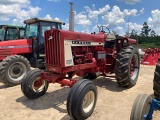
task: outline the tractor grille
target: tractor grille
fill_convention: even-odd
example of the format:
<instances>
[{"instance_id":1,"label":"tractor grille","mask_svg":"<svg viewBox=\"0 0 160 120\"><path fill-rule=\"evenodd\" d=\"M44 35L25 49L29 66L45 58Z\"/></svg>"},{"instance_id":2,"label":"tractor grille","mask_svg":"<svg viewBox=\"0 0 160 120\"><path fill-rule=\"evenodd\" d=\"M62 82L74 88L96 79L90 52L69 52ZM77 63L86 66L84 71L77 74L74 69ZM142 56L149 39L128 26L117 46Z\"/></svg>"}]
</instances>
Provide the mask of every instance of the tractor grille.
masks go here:
<instances>
[{"instance_id":1,"label":"tractor grille","mask_svg":"<svg viewBox=\"0 0 160 120\"><path fill-rule=\"evenodd\" d=\"M59 30L51 29L53 30L49 30L45 32L45 44L46 60L46 64L56 66L61 66L61 62L59 61L61 61L60 52L60 32Z\"/></svg>"}]
</instances>

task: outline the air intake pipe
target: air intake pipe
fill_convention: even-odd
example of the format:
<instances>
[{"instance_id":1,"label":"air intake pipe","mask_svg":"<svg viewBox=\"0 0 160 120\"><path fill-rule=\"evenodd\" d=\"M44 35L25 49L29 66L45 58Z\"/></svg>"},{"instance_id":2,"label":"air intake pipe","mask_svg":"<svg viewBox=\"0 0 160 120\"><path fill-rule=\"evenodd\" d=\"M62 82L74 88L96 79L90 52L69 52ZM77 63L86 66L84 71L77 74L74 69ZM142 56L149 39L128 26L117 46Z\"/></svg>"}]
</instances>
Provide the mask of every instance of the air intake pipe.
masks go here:
<instances>
[{"instance_id":1,"label":"air intake pipe","mask_svg":"<svg viewBox=\"0 0 160 120\"><path fill-rule=\"evenodd\" d=\"M73 4L74 5L71 1L70 3L70 7L69 20L69 31L74 31L74 18L75 12L73 6L74 8Z\"/></svg>"}]
</instances>

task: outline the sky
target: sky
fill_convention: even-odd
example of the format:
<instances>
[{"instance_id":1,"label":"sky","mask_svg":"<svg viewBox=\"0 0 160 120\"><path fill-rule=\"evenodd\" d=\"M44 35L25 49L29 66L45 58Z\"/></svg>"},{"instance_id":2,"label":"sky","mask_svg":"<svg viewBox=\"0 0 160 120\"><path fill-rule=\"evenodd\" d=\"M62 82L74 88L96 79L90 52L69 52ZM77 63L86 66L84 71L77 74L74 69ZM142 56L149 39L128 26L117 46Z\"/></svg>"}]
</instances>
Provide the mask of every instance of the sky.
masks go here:
<instances>
[{"instance_id":1,"label":"sky","mask_svg":"<svg viewBox=\"0 0 160 120\"><path fill-rule=\"evenodd\" d=\"M154 30L156 33L160 35L160 0L0 0L0 24L24 25L23 22L26 19L37 17L42 18L55 19L60 20L66 23L63 27L63 29L68 30L69 24L69 20L70 2L74 2L75 18L75 31L89 33L94 32L98 32L98 28L97 25L106 25L109 29L114 31L118 34L122 36L126 34L127 31L131 32L133 29L139 33L140 33L141 30L145 21L148 24L150 29Z\"/></svg>"}]
</instances>

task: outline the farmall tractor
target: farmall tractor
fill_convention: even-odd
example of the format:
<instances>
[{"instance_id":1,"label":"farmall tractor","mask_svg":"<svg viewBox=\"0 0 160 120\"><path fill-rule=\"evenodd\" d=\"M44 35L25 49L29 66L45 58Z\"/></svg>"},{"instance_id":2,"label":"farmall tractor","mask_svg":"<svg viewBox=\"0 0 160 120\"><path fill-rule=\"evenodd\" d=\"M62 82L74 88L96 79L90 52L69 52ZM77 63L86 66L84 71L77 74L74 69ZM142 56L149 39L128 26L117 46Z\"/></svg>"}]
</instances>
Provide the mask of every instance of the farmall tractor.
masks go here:
<instances>
[{"instance_id":1,"label":"farmall tractor","mask_svg":"<svg viewBox=\"0 0 160 120\"><path fill-rule=\"evenodd\" d=\"M102 26L100 32L97 34L88 34L77 32L68 31L55 29L49 30L45 32L45 42L46 64L46 70L32 70L27 73L23 79L21 85L21 90L25 96L31 99L35 99L45 94L48 88L49 83L58 83L62 86L67 86L71 87L67 100L67 110L69 115L78 120L82 120L88 118L92 113L96 104L97 98L97 90L96 86L93 82L87 79L95 79L99 73L104 76L109 73L115 73L117 82L119 86L127 87L131 87L135 85L138 77L139 71L139 66L140 62L138 49L136 45L137 41L129 38L116 38L111 35L107 35ZM79 80L75 79L74 75L81 76Z\"/></svg>"},{"instance_id":2,"label":"farmall tractor","mask_svg":"<svg viewBox=\"0 0 160 120\"><path fill-rule=\"evenodd\" d=\"M8 41L8 37L9 32L12 33L17 30L22 30L18 28L15 29L7 28L7 30L4 29L6 27L3 27L0 31L2 34L5 30L6 35L5 37L1 37L0 48L0 62L1 60L0 67L0 82L4 83L6 85L10 86L14 86L20 84L24 76L30 69L30 67L39 68L44 68L44 61L45 57L44 48L44 31L49 30L52 28L61 29L62 29L62 26L63 22L56 20L52 20L37 18L32 18L34 19L30 19L23 21L26 25L25 30L25 35L20 37L22 38L20 39L13 39L10 34L10 39L12 39ZM2 38L7 39L7 40L3 41L2 42ZM22 32L18 33L21 34L21 33Z\"/></svg>"}]
</instances>

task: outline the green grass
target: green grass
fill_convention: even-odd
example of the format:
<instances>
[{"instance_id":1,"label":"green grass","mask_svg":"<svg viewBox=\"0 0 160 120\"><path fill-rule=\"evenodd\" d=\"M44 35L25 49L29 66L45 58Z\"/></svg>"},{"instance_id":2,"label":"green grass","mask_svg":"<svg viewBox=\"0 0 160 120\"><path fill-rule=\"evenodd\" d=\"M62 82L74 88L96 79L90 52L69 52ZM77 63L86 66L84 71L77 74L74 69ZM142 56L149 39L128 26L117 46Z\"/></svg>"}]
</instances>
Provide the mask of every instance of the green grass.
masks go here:
<instances>
[{"instance_id":1,"label":"green grass","mask_svg":"<svg viewBox=\"0 0 160 120\"><path fill-rule=\"evenodd\" d=\"M153 48L160 48L160 43L143 43L145 44L141 44L137 45L140 46L138 47L142 49Z\"/></svg>"}]
</instances>

